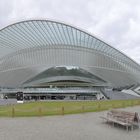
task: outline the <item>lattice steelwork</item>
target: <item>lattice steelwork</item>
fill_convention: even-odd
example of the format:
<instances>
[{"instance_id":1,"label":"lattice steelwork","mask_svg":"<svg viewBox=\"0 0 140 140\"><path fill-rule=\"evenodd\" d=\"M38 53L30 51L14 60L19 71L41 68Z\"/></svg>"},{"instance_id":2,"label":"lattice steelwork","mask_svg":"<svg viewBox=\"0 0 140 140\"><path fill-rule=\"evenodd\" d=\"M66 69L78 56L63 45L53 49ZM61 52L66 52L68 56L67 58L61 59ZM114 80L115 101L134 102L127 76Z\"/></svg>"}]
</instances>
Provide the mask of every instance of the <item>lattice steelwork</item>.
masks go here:
<instances>
[{"instance_id":1,"label":"lattice steelwork","mask_svg":"<svg viewBox=\"0 0 140 140\"><path fill-rule=\"evenodd\" d=\"M84 69L94 74L101 78L107 82L109 86L125 86L140 83L140 66L135 62L131 59L122 53L101 40L92 35L77 28L66 24L53 21L43 20L30 20L28 21L24 21L10 25L0 30L0 86L21 86L25 82L30 79L47 69L51 67L58 66L76 66Z\"/></svg>"}]
</instances>

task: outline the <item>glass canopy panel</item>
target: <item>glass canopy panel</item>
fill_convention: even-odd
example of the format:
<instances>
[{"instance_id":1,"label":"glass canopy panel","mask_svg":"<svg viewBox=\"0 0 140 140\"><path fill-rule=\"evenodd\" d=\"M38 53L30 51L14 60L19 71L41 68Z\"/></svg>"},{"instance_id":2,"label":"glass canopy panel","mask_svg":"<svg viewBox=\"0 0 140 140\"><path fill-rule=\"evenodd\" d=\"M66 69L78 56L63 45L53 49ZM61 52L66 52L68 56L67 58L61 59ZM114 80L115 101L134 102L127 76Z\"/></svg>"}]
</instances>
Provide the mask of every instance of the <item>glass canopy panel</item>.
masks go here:
<instances>
[{"instance_id":1,"label":"glass canopy panel","mask_svg":"<svg viewBox=\"0 0 140 140\"><path fill-rule=\"evenodd\" d=\"M49 44L46 38L45 37L45 36L40 26L39 27L40 23L39 22L35 22L35 21L31 23L34 25L34 29L40 41L41 39L43 43L42 42L42 46L48 45Z\"/></svg>"},{"instance_id":2,"label":"glass canopy panel","mask_svg":"<svg viewBox=\"0 0 140 140\"><path fill-rule=\"evenodd\" d=\"M98 40L96 40L95 46L94 44L95 49L100 51L101 50L100 45L99 47L100 41Z\"/></svg>"},{"instance_id":3,"label":"glass canopy panel","mask_svg":"<svg viewBox=\"0 0 140 140\"><path fill-rule=\"evenodd\" d=\"M74 42L75 47L77 44L77 36L76 29L72 29L72 31Z\"/></svg>"},{"instance_id":4,"label":"glass canopy panel","mask_svg":"<svg viewBox=\"0 0 140 140\"><path fill-rule=\"evenodd\" d=\"M65 37L67 44L70 45L70 41L67 30L67 26L66 25L62 25L63 33Z\"/></svg>"},{"instance_id":5,"label":"glass canopy panel","mask_svg":"<svg viewBox=\"0 0 140 140\"><path fill-rule=\"evenodd\" d=\"M91 48L92 47L93 39L91 36L89 36L88 43L89 48Z\"/></svg>"},{"instance_id":6,"label":"glass canopy panel","mask_svg":"<svg viewBox=\"0 0 140 140\"><path fill-rule=\"evenodd\" d=\"M54 32L53 34L51 27L47 24L49 23L43 22L43 23L45 30L46 33L48 37L49 35L50 40L51 38L52 44L57 44L57 41L55 35L54 37Z\"/></svg>"},{"instance_id":7,"label":"glass canopy panel","mask_svg":"<svg viewBox=\"0 0 140 140\"><path fill-rule=\"evenodd\" d=\"M52 23L53 22L48 22L47 24L50 32L50 36L52 36L55 41L54 40L55 44L60 44L60 41L57 35L54 27Z\"/></svg>"},{"instance_id":8,"label":"glass canopy panel","mask_svg":"<svg viewBox=\"0 0 140 140\"><path fill-rule=\"evenodd\" d=\"M28 37L37 45L35 46L40 46L40 43L38 41L30 31L27 26L24 25L24 23L20 23L21 31Z\"/></svg>"},{"instance_id":9,"label":"glass canopy panel","mask_svg":"<svg viewBox=\"0 0 140 140\"><path fill-rule=\"evenodd\" d=\"M72 31L71 27L67 26L67 32L69 37L70 43L70 45L74 45L73 36L72 35Z\"/></svg>"},{"instance_id":10,"label":"glass canopy panel","mask_svg":"<svg viewBox=\"0 0 140 140\"><path fill-rule=\"evenodd\" d=\"M52 43L48 36L47 37L47 33L45 31L44 26L40 20L38 23L38 24L40 31L43 37L46 42L47 45L51 45Z\"/></svg>"},{"instance_id":11,"label":"glass canopy panel","mask_svg":"<svg viewBox=\"0 0 140 140\"><path fill-rule=\"evenodd\" d=\"M16 25L16 30L20 35L21 36L28 42L32 45L29 46L33 47L34 46L38 46L37 42L35 41L34 40L26 31L22 26L22 24L16 24L15 27Z\"/></svg>"},{"instance_id":12,"label":"glass canopy panel","mask_svg":"<svg viewBox=\"0 0 140 140\"><path fill-rule=\"evenodd\" d=\"M20 37L19 39L18 37L15 33L11 31L11 27L10 27L8 28L7 28L6 32L5 30L6 39L11 41L11 45L12 44L19 49L22 48L23 48L24 45L28 43L24 43L23 39L22 41Z\"/></svg>"},{"instance_id":13,"label":"glass canopy panel","mask_svg":"<svg viewBox=\"0 0 140 140\"><path fill-rule=\"evenodd\" d=\"M48 30L47 30L45 25L48 24L46 22L42 21L41 22L40 27L41 25L42 29L44 32L46 39L48 39L51 45L55 43L54 42L52 38L50 36Z\"/></svg>"},{"instance_id":14,"label":"glass canopy panel","mask_svg":"<svg viewBox=\"0 0 140 140\"><path fill-rule=\"evenodd\" d=\"M2 33L0 37L2 40L2 44L4 45L5 43L6 48L8 46L14 49L14 48L18 48L18 41L16 45L16 43L11 36L10 37L6 28Z\"/></svg>"},{"instance_id":15,"label":"glass canopy panel","mask_svg":"<svg viewBox=\"0 0 140 140\"><path fill-rule=\"evenodd\" d=\"M35 44L31 42L33 41L29 40L31 39L29 38L22 33L19 29L18 26L20 25L15 25L15 28L11 27L11 31L15 34L17 39L21 42L25 44L23 45L26 45L27 49L29 46L33 46Z\"/></svg>"},{"instance_id":16,"label":"glass canopy panel","mask_svg":"<svg viewBox=\"0 0 140 140\"><path fill-rule=\"evenodd\" d=\"M61 36L60 32L56 23L52 23L52 27L53 26L57 37L61 45L62 44L63 44L64 41L63 40Z\"/></svg>"},{"instance_id":17,"label":"glass canopy panel","mask_svg":"<svg viewBox=\"0 0 140 140\"><path fill-rule=\"evenodd\" d=\"M34 25L33 22L25 23L27 22L24 23L27 28L29 30L30 36L31 34L36 41L37 39L37 41L39 44L40 47L43 43L44 45L44 42L40 37L38 34L40 33L36 30Z\"/></svg>"},{"instance_id":18,"label":"glass canopy panel","mask_svg":"<svg viewBox=\"0 0 140 140\"><path fill-rule=\"evenodd\" d=\"M88 44L89 45L88 43L89 39L89 35L85 34L85 46L89 48Z\"/></svg>"},{"instance_id":19,"label":"glass canopy panel","mask_svg":"<svg viewBox=\"0 0 140 140\"><path fill-rule=\"evenodd\" d=\"M77 40L77 46L81 46L81 32L78 30L76 30Z\"/></svg>"},{"instance_id":20,"label":"glass canopy panel","mask_svg":"<svg viewBox=\"0 0 140 140\"><path fill-rule=\"evenodd\" d=\"M103 42L101 43L102 45L102 51L105 52L106 46L107 45Z\"/></svg>"},{"instance_id":21,"label":"glass canopy panel","mask_svg":"<svg viewBox=\"0 0 140 140\"><path fill-rule=\"evenodd\" d=\"M85 46L85 36L83 32L81 32L80 39L80 44L81 46Z\"/></svg>"},{"instance_id":22,"label":"glass canopy panel","mask_svg":"<svg viewBox=\"0 0 140 140\"><path fill-rule=\"evenodd\" d=\"M60 35L63 41L62 44L67 44L67 41L64 33L63 28L61 24L57 24L59 32L60 32Z\"/></svg>"},{"instance_id":23,"label":"glass canopy panel","mask_svg":"<svg viewBox=\"0 0 140 140\"><path fill-rule=\"evenodd\" d=\"M93 37L92 36L91 42L91 46L94 50L95 48L94 46L96 42L96 39Z\"/></svg>"}]
</instances>

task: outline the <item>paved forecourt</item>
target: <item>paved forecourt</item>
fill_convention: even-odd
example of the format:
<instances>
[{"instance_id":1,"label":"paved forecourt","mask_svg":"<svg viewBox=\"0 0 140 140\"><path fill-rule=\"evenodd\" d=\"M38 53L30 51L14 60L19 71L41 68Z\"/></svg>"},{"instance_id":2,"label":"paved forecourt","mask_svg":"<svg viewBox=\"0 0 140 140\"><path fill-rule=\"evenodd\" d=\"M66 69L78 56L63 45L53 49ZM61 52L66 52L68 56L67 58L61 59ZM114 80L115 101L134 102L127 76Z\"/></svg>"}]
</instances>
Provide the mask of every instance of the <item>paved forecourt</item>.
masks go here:
<instances>
[{"instance_id":1,"label":"paved forecourt","mask_svg":"<svg viewBox=\"0 0 140 140\"><path fill-rule=\"evenodd\" d=\"M139 140L140 138L140 129L137 129L133 131L128 132L124 129L115 128L102 122L102 120L98 117L102 115L103 115L107 112L105 110L104 112L90 113L86 113L73 115L55 116L42 117L14 118L0 118L0 139L3 140L29 140L27 139L34 140L46 140L44 139L51 140L94 140L92 139L99 140L103 139L112 140L116 140L120 139L127 140ZM132 111L132 112L137 111L140 115L140 106L136 106L138 107L131 107L123 109L123 110Z\"/></svg>"}]
</instances>

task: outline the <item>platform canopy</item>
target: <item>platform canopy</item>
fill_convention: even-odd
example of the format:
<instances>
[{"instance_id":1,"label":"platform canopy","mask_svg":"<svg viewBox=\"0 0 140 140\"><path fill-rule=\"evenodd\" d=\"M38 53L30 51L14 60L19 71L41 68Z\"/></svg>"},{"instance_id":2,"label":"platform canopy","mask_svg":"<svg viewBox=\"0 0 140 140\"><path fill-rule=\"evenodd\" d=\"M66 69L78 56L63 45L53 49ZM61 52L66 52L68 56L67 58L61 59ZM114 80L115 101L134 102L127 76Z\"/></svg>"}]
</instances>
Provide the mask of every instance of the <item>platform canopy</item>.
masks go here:
<instances>
[{"instance_id":1,"label":"platform canopy","mask_svg":"<svg viewBox=\"0 0 140 140\"><path fill-rule=\"evenodd\" d=\"M56 21L44 20L29 20L15 23L8 26L0 30L0 86L12 87L21 86L27 81L40 74L48 69L57 66L64 67L76 67L81 68L94 75L106 82L108 86L118 87L123 86L127 86L136 84L140 84L140 67L137 63L127 56L113 47L91 34L76 27L72 26L68 24L62 23Z\"/></svg>"}]
</instances>

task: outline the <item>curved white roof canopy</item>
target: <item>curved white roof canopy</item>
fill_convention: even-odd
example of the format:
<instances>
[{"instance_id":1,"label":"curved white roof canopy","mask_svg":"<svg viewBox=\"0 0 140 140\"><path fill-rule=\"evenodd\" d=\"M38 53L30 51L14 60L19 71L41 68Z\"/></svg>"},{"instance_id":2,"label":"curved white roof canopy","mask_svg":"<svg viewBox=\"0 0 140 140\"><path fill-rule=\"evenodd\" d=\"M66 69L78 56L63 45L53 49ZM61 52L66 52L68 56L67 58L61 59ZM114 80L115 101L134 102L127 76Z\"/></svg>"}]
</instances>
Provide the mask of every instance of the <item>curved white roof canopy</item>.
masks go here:
<instances>
[{"instance_id":1,"label":"curved white roof canopy","mask_svg":"<svg viewBox=\"0 0 140 140\"><path fill-rule=\"evenodd\" d=\"M54 21L46 20L31 20L27 21L24 21L13 24L6 27L0 30L0 80L0 86L10 86L10 82L13 78L13 76L10 76L10 73L14 75L13 71L16 71L17 74L17 70L24 71L24 72L19 72L21 76L24 73L17 81L17 83L13 86L20 85L27 80L40 73L46 69L44 67L48 68L56 65L63 65L63 63L59 63L55 62L46 67L45 61L42 63L44 55L46 61L48 55L53 54L53 58L58 55L57 52L53 52L53 48L54 49L60 48L63 53L66 53L65 60L67 56L68 57L72 57L72 55L67 55L67 49L71 50L76 48L75 53L71 52L75 58L75 54L79 60L79 55L83 58L87 58L87 68L88 67L95 67L99 69L111 70L119 72L125 72L124 80L127 76L127 74L130 74L130 78L128 75L128 79L123 81L126 82L123 86L132 84L139 83L138 75L140 74L140 66L135 62L131 59L119 51L103 41L88 33L70 25L65 24ZM100 77L112 84L114 82L113 86L118 82L118 78L116 82L110 80L109 76L105 76L102 70L99 74L97 69L92 70L87 69L90 73L92 71ZM76 66L79 62L75 63L71 63L74 61L64 62L64 65ZM40 69L32 74L32 72L37 65ZM89 53L93 53L94 55L99 54L98 56L92 58ZM46 50L46 49L52 50L47 55ZM98 61L96 66L94 62L92 65L92 62L93 61ZM84 52L88 52L86 57ZM7 76L9 81L8 83L6 80ZM123 82L122 77L120 84ZM27 70L29 74L25 74ZM81 52L77 54L76 51ZM49 56L51 60L52 56ZM41 65L43 66L41 71ZM118 73L114 76L116 76L120 73ZM90 65L88 66L90 60ZM77 65L80 67L81 65ZM83 66L86 67L86 65Z\"/></svg>"}]
</instances>

